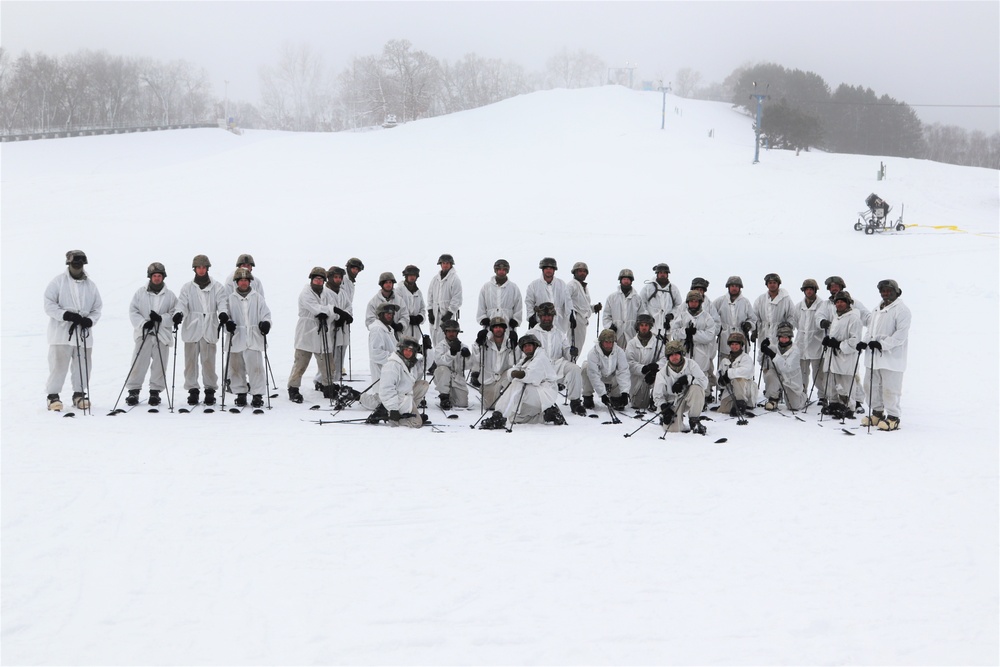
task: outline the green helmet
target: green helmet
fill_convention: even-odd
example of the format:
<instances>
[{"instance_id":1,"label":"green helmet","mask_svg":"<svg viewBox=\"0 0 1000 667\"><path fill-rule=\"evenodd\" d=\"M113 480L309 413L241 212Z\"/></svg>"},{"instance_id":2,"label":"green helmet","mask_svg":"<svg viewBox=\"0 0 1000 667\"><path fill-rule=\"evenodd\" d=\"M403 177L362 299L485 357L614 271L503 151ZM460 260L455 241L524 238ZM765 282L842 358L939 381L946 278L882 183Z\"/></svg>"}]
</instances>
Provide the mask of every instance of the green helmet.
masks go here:
<instances>
[{"instance_id":1,"label":"green helmet","mask_svg":"<svg viewBox=\"0 0 1000 667\"><path fill-rule=\"evenodd\" d=\"M678 340L669 340L664 347L664 355L668 357L675 353L683 356L685 350L683 342Z\"/></svg>"},{"instance_id":2,"label":"green helmet","mask_svg":"<svg viewBox=\"0 0 1000 667\"><path fill-rule=\"evenodd\" d=\"M154 273L160 273L164 278L168 277L163 264L159 262L153 262L148 266L147 271L147 278L151 278Z\"/></svg>"},{"instance_id":3,"label":"green helmet","mask_svg":"<svg viewBox=\"0 0 1000 667\"><path fill-rule=\"evenodd\" d=\"M598 343L611 342L615 342L617 339L617 335L615 331L611 329L603 329L598 336Z\"/></svg>"}]
</instances>

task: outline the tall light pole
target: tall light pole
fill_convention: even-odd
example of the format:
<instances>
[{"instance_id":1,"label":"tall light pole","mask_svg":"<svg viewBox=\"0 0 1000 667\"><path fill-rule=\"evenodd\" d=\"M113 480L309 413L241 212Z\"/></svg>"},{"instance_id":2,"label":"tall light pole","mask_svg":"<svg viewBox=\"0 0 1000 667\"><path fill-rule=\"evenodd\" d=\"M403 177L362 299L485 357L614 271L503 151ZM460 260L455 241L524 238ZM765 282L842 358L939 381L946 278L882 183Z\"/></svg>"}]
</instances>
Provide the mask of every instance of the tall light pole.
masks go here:
<instances>
[{"instance_id":1,"label":"tall light pole","mask_svg":"<svg viewBox=\"0 0 1000 667\"><path fill-rule=\"evenodd\" d=\"M662 93L663 98L661 117L661 130L665 129L665 121L666 99L666 94L671 91L671 86L669 82L666 87L664 87L661 79L658 90Z\"/></svg>"},{"instance_id":2,"label":"tall light pole","mask_svg":"<svg viewBox=\"0 0 1000 667\"><path fill-rule=\"evenodd\" d=\"M766 91L769 86L769 83L764 89L765 93L755 93L750 95L751 98L756 98L757 103L755 133L755 154L753 164L759 163L759 154L762 114L762 104L763 100L768 98ZM757 88L757 82L753 81L753 86L756 91Z\"/></svg>"},{"instance_id":3,"label":"tall light pole","mask_svg":"<svg viewBox=\"0 0 1000 667\"><path fill-rule=\"evenodd\" d=\"M224 81L225 86L224 103L224 107L225 121L228 127L229 123L228 102L228 90L229 80Z\"/></svg>"}]
</instances>

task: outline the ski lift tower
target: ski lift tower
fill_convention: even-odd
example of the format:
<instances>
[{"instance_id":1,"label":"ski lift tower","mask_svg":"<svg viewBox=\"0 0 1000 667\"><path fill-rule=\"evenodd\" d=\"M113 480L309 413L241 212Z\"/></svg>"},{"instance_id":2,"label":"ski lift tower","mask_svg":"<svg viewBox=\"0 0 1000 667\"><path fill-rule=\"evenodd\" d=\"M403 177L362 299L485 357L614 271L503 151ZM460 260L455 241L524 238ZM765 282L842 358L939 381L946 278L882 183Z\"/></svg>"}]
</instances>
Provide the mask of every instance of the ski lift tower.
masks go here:
<instances>
[{"instance_id":1,"label":"ski lift tower","mask_svg":"<svg viewBox=\"0 0 1000 667\"><path fill-rule=\"evenodd\" d=\"M755 131L755 154L753 164L759 164L759 154L762 114L762 102L770 96L765 93L769 87L769 84L763 88L764 92L751 94L749 97L756 99L757 103ZM755 80L752 84L756 92L758 83Z\"/></svg>"},{"instance_id":2,"label":"ski lift tower","mask_svg":"<svg viewBox=\"0 0 1000 667\"><path fill-rule=\"evenodd\" d=\"M662 103L661 122L661 130L665 129L666 94L672 91L671 83L668 83L665 87L661 79L658 89L662 93L662 97L663 101Z\"/></svg>"},{"instance_id":3,"label":"ski lift tower","mask_svg":"<svg viewBox=\"0 0 1000 667\"><path fill-rule=\"evenodd\" d=\"M630 63L626 60L625 67L613 68L608 68L608 82L612 84L623 85L627 74L628 88L632 90L633 84L633 78L634 72L637 68L637 63Z\"/></svg>"}]
</instances>

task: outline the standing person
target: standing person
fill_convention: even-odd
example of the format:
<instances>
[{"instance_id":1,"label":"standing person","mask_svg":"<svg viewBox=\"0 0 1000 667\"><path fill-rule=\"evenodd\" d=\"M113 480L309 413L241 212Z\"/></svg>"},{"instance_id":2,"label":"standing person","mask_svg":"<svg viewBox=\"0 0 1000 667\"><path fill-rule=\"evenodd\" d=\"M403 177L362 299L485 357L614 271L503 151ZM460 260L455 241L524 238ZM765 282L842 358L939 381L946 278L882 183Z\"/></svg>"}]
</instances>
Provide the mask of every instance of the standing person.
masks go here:
<instances>
[{"instance_id":1,"label":"standing person","mask_svg":"<svg viewBox=\"0 0 1000 667\"><path fill-rule=\"evenodd\" d=\"M752 356L745 352L746 341L742 332L730 333L726 340L731 352L722 358L720 365L718 383L723 389L723 395L720 400L719 411L734 416L741 416L752 406L756 404L758 388L754 380L754 361Z\"/></svg>"},{"instance_id":2,"label":"standing person","mask_svg":"<svg viewBox=\"0 0 1000 667\"><path fill-rule=\"evenodd\" d=\"M67 370L71 373L72 399L73 405L83 411L91 406L87 395L92 358L92 328L100 318L103 304L98 288L83 269L88 262L86 254L81 250L70 250L65 255L66 271L56 276L48 285L44 294L44 310L49 319L47 334L49 374L46 385L48 410L60 411L64 408L59 394L65 382Z\"/></svg>"},{"instance_id":3,"label":"standing person","mask_svg":"<svg viewBox=\"0 0 1000 667\"><path fill-rule=\"evenodd\" d=\"M160 394L166 387L165 370L169 357L169 348L175 343L171 323L178 324L180 320L174 321L179 299L165 285L164 280L167 274L162 263L152 262L147 269L148 283L137 290L130 303L129 316L134 328L135 347L132 367L125 384L128 391L125 404L135 405L140 401L138 396L148 370L150 375L148 404L155 407L161 403Z\"/></svg>"},{"instance_id":4,"label":"standing person","mask_svg":"<svg viewBox=\"0 0 1000 667\"><path fill-rule=\"evenodd\" d=\"M707 291L710 283L706 278L697 277L692 280L690 290L699 292L703 298L703 307L716 323L716 339L713 343L713 348L708 355L709 361L708 367L704 371L709 383L708 391L704 397L707 404L713 402L714 390L716 386L716 379L715 364L718 353L719 337L722 327L721 317L712 300L708 298Z\"/></svg>"},{"instance_id":5,"label":"standing person","mask_svg":"<svg viewBox=\"0 0 1000 667\"><path fill-rule=\"evenodd\" d=\"M388 413L380 401L378 384L383 366L396 349L398 341L398 330L395 326L394 318L399 309L399 305L389 302L381 302L376 309L376 318L368 327L369 335L368 340L369 360L372 383L367 391L363 392L360 397L360 402L362 406L373 411L365 421L370 424L376 424L380 421L388 420Z\"/></svg>"},{"instance_id":6,"label":"standing person","mask_svg":"<svg viewBox=\"0 0 1000 667\"><path fill-rule=\"evenodd\" d=\"M854 414L850 399L852 388L856 384L855 379L860 351L855 354L858 344L862 338L863 329L859 314L852 309L853 298L846 290L840 290L833 299L837 311L832 320L828 335L824 337L822 344L829 349L823 369L826 374L824 392L829 403L823 409L823 413L840 418L853 418Z\"/></svg>"},{"instance_id":7,"label":"standing person","mask_svg":"<svg viewBox=\"0 0 1000 667\"><path fill-rule=\"evenodd\" d=\"M327 280L327 271L321 267L314 267L309 274L309 283L305 285L298 298L298 318L294 334L294 354L292 368L288 378L287 387L289 400L295 403L303 403L303 397L300 391L301 380L311 360L315 356L319 370L321 386L332 387L333 363L331 350L333 346L332 332L339 317L334 311L335 301L334 294L324 286ZM330 390L324 392L327 397L334 397Z\"/></svg>"},{"instance_id":8,"label":"standing person","mask_svg":"<svg viewBox=\"0 0 1000 667\"><path fill-rule=\"evenodd\" d=\"M715 355L718 330L716 322L703 305L704 297L699 290L690 290L686 297L686 307L677 308L671 327L671 336L673 340L683 341L687 357L695 360L704 373L709 372L712 366L712 360Z\"/></svg>"},{"instance_id":9,"label":"standing person","mask_svg":"<svg viewBox=\"0 0 1000 667\"><path fill-rule=\"evenodd\" d=\"M719 338L719 357L730 354L728 338L731 333L742 333L745 338L750 335L751 330L757 325L758 319L751 303L742 293L744 285L740 276L730 276L726 283L727 294L719 297L713 304L720 317L721 327Z\"/></svg>"},{"instance_id":10,"label":"standing person","mask_svg":"<svg viewBox=\"0 0 1000 667\"><path fill-rule=\"evenodd\" d=\"M557 375L560 390L565 387L572 413L583 416L587 413L581 400L583 383L581 367L570 360L578 356L579 351L571 346L565 333L554 326L556 310L553 304L546 302L538 305L535 310L535 316L539 322L527 332L534 335L542 348L542 354L547 356Z\"/></svg>"},{"instance_id":11,"label":"standing person","mask_svg":"<svg viewBox=\"0 0 1000 667\"><path fill-rule=\"evenodd\" d=\"M621 270L618 275L619 289L609 295L605 300L606 304L603 310L602 323L604 328L614 330L617 336L617 344L624 349L628 342L635 334L636 319L639 314L648 313L638 292L633 289L634 273L628 268Z\"/></svg>"},{"instance_id":12,"label":"standing person","mask_svg":"<svg viewBox=\"0 0 1000 667\"><path fill-rule=\"evenodd\" d=\"M529 314L535 312L536 306L542 303L549 303L553 305L556 311L555 326L565 334L569 332L569 320L571 307L565 282L561 279L555 277L555 273L558 269L556 260L551 257L546 257L539 261L539 268L542 273L541 277L531 282L528 286L525 293L525 307ZM535 315L530 315L529 320L529 326L534 327L536 323Z\"/></svg>"},{"instance_id":13,"label":"standing person","mask_svg":"<svg viewBox=\"0 0 1000 667\"><path fill-rule=\"evenodd\" d=\"M359 273L363 271L365 267L362 261L355 257L351 257L345 264L347 278L343 283L343 288L353 308L354 297L356 292L356 281Z\"/></svg>"},{"instance_id":14,"label":"standing person","mask_svg":"<svg viewBox=\"0 0 1000 667\"><path fill-rule=\"evenodd\" d=\"M427 309L423 294L417 285L417 280L420 274L419 268L412 264L406 266L403 270L403 288L398 293L405 305L405 309L408 314L406 321L401 321L404 327L400 334L401 338L408 337L420 340L423 336L422 326L424 321L424 313ZM431 329L434 329L433 321L431 321Z\"/></svg>"},{"instance_id":15,"label":"standing person","mask_svg":"<svg viewBox=\"0 0 1000 667\"><path fill-rule=\"evenodd\" d=\"M823 306L823 317L828 320L832 320L833 316L836 312L834 301L836 294L843 290L847 289L846 283L842 277L834 275L829 277L825 281L825 285L828 291L829 295ZM863 326L867 326L870 318L871 312L864 304L852 298L853 301L852 308L857 314Z\"/></svg>"},{"instance_id":16,"label":"standing person","mask_svg":"<svg viewBox=\"0 0 1000 667\"><path fill-rule=\"evenodd\" d=\"M777 328L777 349L772 348L770 340L766 339L762 342L761 349L762 355L768 359L769 363L764 373L766 387L780 387L781 392L770 393L765 389L766 402L764 408L769 411L777 410L783 397L788 408L793 412L805 408L806 396L802 379L802 373L800 361L801 352L799 348L793 345L794 328L788 323L782 323ZM774 378L767 378L768 374L774 374Z\"/></svg>"},{"instance_id":17,"label":"standing person","mask_svg":"<svg viewBox=\"0 0 1000 667\"><path fill-rule=\"evenodd\" d=\"M450 319L458 320L460 316L459 310L463 302L463 295L462 284L454 268L454 257L449 254L442 254L438 259L439 272L432 277L428 290L427 304L428 316L428 321L431 326L431 333L432 341L435 346L443 339L443 331L439 325Z\"/></svg>"},{"instance_id":18,"label":"standing person","mask_svg":"<svg viewBox=\"0 0 1000 667\"><path fill-rule=\"evenodd\" d=\"M628 402L631 389L629 366L624 350L616 344L616 333L609 329L605 329L599 334L597 343L593 346L582 366L583 392L587 403L594 403L595 392L601 402L615 409L624 409Z\"/></svg>"},{"instance_id":19,"label":"standing person","mask_svg":"<svg viewBox=\"0 0 1000 667\"><path fill-rule=\"evenodd\" d=\"M647 312L654 317L654 331L668 331L671 325L667 318L682 302L682 296L677 286L671 283L669 279L670 269L666 263L659 263L652 269L655 274L655 280L645 283L640 292L640 299L643 305L643 312Z\"/></svg>"},{"instance_id":20,"label":"standing person","mask_svg":"<svg viewBox=\"0 0 1000 667\"><path fill-rule=\"evenodd\" d=\"M331 293L333 299L335 318L332 325L332 332L333 342L331 350L331 366L333 374L332 381L340 386L335 391L346 392L356 401L358 397L358 392L343 385L344 360L351 341L351 325L353 321L353 304L345 284L346 270L337 266L331 266L327 271L326 290ZM328 393L317 374L316 382L318 390Z\"/></svg>"},{"instance_id":21,"label":"standing person","mask_svg":"<svg viewBox=\"0 0 1000 667\"><path fill-rule=\"evenodd\" d=\"M643 313L636 317L636 334L625 347L625 354L630 368L631 396L632 407L638 410L647 410L654 406L651 402L653 385L662 360L662 345L663 337L656 337L652 334L653 316Z\"/></svg>"},{"instance_id":22,"label":"standing person","mask_svg":"<svg viewBox=\"0 0 1000 667\"><path fill-rule=\"evenodd\" d=\"M520 351L514 338L508 336L508 323L501 315L493 318L488 327L479 331L473 351L471 362L470 384L482 390L482 405L487 409L492 409L501 391L510 382L506 373L519 359Z\"/></svg>"},{"instance_id":23,"label":"standing person","mask_svg":"<svg viewBox=\"0 0 1000 667\"><path fill-rule=\"evenodd\" d=\"M227 281L225 286L230 294L233 292L236 286L235 272L240 269L244 269L253 274L255 264L253 256L247 252L239 255L236 261L236 268ZM258 276L253 276L253 289L263 297L264 293L263 285Z\"/></svg>"},{"instance_id":24,"label":"standing person","mask_svg":"<svg viewBox=\"0 0 1000 667\"><path fill-rule=\"evenodd\" d=\"M417 363L420 345L417 340L404 336L397 344L396 352L390 355L382 365L378 393L381 409L386 412L386 419L391 427L405 426L412 428L419 428L426 422L424 415L418 414L418 407L423 400L430 386L426 380L417 379L421 374L413 372Z\"/></svg>"},{"instance_id":25,"label":"standing person","mask_svg":"<svg viewBox=\"0 0 1000 667\"><path fill-rule=\"evenodd\" d=\"M368 303L366 308L365 323L369 327L376 318L377 306L383 303L391 303L397 306L395 317L393 325L397 333L402 334L406 325L409 321L409 313L406 302L402 296L393 289L397 281L392 272L382 272L379 277L378 283L380 288Z\"/></svg>"},{"instance_id":26,"label":"standing person","mask_svg":"<svg viewBox=\"0 0 1000 667\"><path fill-rule=\"evenodd\" d=\"M782 282L780 276L775 273L768 273L764 279L767 291L759 296L754 303L754 310L758 318L757 325L751 337L751 341L756 343L758 339L773 341L777 338L776 331L779 324L783 322L795 322L795 309L792 301L786 290L780 287ZM779 388L765 382L764 392L769 395L777 395ZM771 363L758 353L757 360L765 371ZM768 376L774 381L777 376L772 373Z\"/></svg>"},{"instance_id":27,"label":"standing person","mask_svg":"<svg viewBox=\"0 0 1000 667\"><path fill-rule=\"evenodd\" d=\"M663 431L680 432L684 414L688 414L688 428L683 429L704 436L707 431L701 421L701 414L705 404L705 392L708 387L708 380L698 364L693 360L684 356L684 343L677 340L667 341L665 348L666 363L656 374L653 390L653 402L659 406Z\"/></svg>"},{"instance_id":28,"label":"standing person","mask_svg":"<svg viewBox=\"0 0 1000 667\"><path fill-rule=\"evenodd\" d=\"M556 425L564 425L566 421L559 409L556 371L552 366L547 355L537 353L542 344L533 334L529 333L519 339L518 343L522 354L520 359L508 372L509 386L500 399L496 410L482 422L480 429L499 429L504 427L508 421L512 423L550 423Z\"/></svg>"},{"instance_id":29,"label":"standing person","mask_svg":"<svg viewBox=\"0 0 1000 667\"><path fill-rule=\"evenodd\" d=\"M908 337L911 321L910 309L899 299L902 291L895 280L888 279L879 281L877 286L882 300L876 310L872 311L868 326L869 370L866 389L871 397L871 414L861 423L865 426L874 425L883 431L897 430L900 425L902 384L907 361Z\"/></svg>"},{"instance_id":30,"label":"standing person","mask_svg":"<svg viewBox=\"0 0 1000 667\"><path fill-rule=\"evenodd\" d=\"M573 280L568 281L567 288L571 308L570 315L570 343L579 350L584 348L591 315L599 313L602 308L601 302L592 306L586 279L589 274L589 268L585 262L576 262L572 270Z\"/></svg>"},{"instance_id":31,"label":"standing person","mask_svg":"<svg viewBox=\"0 0 1000 667\"><path fill-rule=\"evenodd\" d=\"M435 386L439 394L441 409L446 410L456 407L464 408L468 406L468 387L465 379L466 365L470 362L471 352L458 338L461 328L455 319L447 319L440 326L444 333L444 338L434 347L435 369L433 375Z\"/></svg>"},{"instance_id":32,"label":"standing person","mask_svg":"<svg viewBox=\"0 0 1000 667\"><path fill-rule=\"evenodd\" d=\"M825 398L822 393L821 364L824 348L822 342L825 333L821 323L824 318L823 311L823 302L817 297L818 285L814 279L805 279L801 287L804 297L796 306L796 324L799 334L794 343L799 350L800 362L800 373L803 389L806 393L810 393L810 386L819 387L819 398ZM810 384L810 373L812 379Z\"/></svg>"},{"instance_id":33,"label":"standing person","mask_svg":"<svg viewBox=\"0 0 1000 667\"><path fill-rule=\"evenodd\" d=\"M228 304L228 292L223 284L209 277L210 260L206 255L196 255L192 261L194 279L183 286L178 297L178 314L183 322L181 338L184 343L184 387L188 392L187 405L197 405L201 399L199 381L199 364L205 391L204 402L206 406L214 406L219 382L216 366L218 340L221 327L229 318L226 308Z\"/></svg>"},{"instance_id":34,"label":"standing person","mask_svg":"<svg viewBox=\"0 0 1000 667\"><path fill-rule=\"evenodd\" d=\"M254 288L255 278L248 269L238 269L234 274L235 289L228 299L229 320L224 325L230 336L230 355L228 372L235 395L234 405L241 408L246 406L247 392L252 394L251 407L258 408L263 406L263 395L267 390L266 368L263 354L266 344L266 338L271 328L271 313L262 294Z\"/></svg>"},{"instance_id":35,"label":"standing person","mask_svg":"<svg viewBox=\"0 0 1000 667\"><path fill-rule=\"evenodd\" d=\"M483 328L490 326L491 320L497 317L501 317L508 323L510 338L516 342L517 335L516 329L523 320L523 302L520 288L509 278L510 265L508 261L502 258L496 260L494 264L494 276L483 285L479 293L476 319Z\"/></svg>"}]
</instances>

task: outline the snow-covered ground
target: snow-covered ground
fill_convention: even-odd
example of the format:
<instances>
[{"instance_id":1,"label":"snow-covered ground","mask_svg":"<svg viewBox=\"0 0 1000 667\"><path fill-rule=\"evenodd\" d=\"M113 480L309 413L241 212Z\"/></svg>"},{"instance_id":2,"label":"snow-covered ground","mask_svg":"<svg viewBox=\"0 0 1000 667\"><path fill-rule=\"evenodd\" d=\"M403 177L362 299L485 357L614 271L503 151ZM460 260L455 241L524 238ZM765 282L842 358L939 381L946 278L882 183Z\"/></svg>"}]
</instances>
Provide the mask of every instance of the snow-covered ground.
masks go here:
<instances>
[{"instance_id":1,"label":"snow-covered ground","mask_svg":"<svg viewBox=\"0 0 1000 667\"><path fill-rule=\"evenodd\" d=\"M998 172L886 157L888 180L876 182L879 157L769 151L754 166L751 121L721 104L668 98L667 130L660 131L661 95L610 88L535 93L476 110L372 133L322 135L196 130L2 144L2 660L4 664L683 664L998 664L998 238L1000 191ZM315 424L318 393L296 406L285 399L298 294L311 268L363 258L355 309L374 295L378 273L416 263L425 289L439 254L452 253L465 288L464 341L473 340L475 299L496 258L507 258L522 289L538 275L537 260L554 255L566 280L573 261L588 262L593 301L604 301L625 266L647 281L654 263L668 261L681 288L703 275L717 298L728 275L741 274L751 300L764 290L763 275L776 270L797 300L802 279L842 275L855 298L874 308L877 280L895 277L913 314L901 431L848 436L812 408L803 421L766 413L743 427L717 416L706 437L662 433L653 425L624 440L640 421L611 425L572 416L567 427L518 425L511 433L470 431L479 404L455 422L429 409L440 430ZM243 251L253 253L275 318L269 355L281 393L265 415L145 413L108 417L132 359L128 304L152 260L165 263L175 293L190 277L190 258L204 252L222 280ZM93 415L66 419L45 410L46 344L42 292L72 247L84 249L106 305L94 336ZM905 212L906 232L866 236L852 226L872 190ZM363 332L355 329L352 368L361 388L368 374Z\"/></svg>"}]
</instances>

